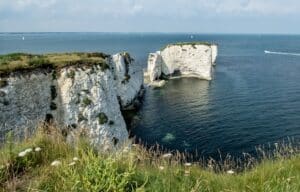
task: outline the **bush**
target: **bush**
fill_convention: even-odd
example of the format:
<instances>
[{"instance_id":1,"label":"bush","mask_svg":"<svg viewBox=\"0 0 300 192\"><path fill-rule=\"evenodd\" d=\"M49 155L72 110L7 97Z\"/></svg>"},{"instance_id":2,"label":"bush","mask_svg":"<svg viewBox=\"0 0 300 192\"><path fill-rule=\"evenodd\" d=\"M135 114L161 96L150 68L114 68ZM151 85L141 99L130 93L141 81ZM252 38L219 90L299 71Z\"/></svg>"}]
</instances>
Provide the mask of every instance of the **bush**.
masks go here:
<instances>
[{"instance_id":1,"label":"bush","mask_svg":"<svg viewBox=\"0 0 300 192\"><path fill-rule=\"evenodd\" d=\"M85 97L82 101L82 102L85 107L90 105L92 102L88 97Z\"/></svg>"},{"instance_id":2,"label":"bush","mask_svg":"<svg viewBox=\"0 0 300 192\"><path fill-rule=\"evenodd\" d=\"M56 110L57 108L57 107L56 103L52 102L51 102L50 106L50 110Z\"/></svg>"},{"instance_id":3,"label":"bush","mask_svg":"<svg viewBox=\"0 0 300 192\"><path fill-rule=\"evenodd\" d=\"M69 78L74 79L75 77L75 71L73 70L69 70L71 71L67 73L67 78Z\"/></svg>"},{"instance_id":4,"label":"bush","mask_svg":"<svg viewBox=\"0 0 300 192\"><path fill-rule=\"evenodd\" d=\"M101 112L103 113L99 113L98 116L98 120L100 125L105 124L108 122L108 118L105 113Z\"/></svg>"},{"instance_id":5,"label":"bush","mask_svg":"<svg viewBox=\"0 0 300 192\"><path fill-rule=\"evenodd\" d=\"M126 74L124 79L123 79L121 83L124 84L128 83L131 77L130 75Z\"/></svg>"},{"instance_id":6,"label":"bush","mask_svg":"<svg viewBox=\"0 0 300 192\"><path fill-rule=\"evenodd\" d=\"M97 64L100 65L101 71L105 71L105 70L109 69L110 66L105 62L101 62Z\"/></svg>"},{"instance_id":7,"label":"bush","mask_svg":"<svg viewBox=\"0 0 300 192\"><path fill-rule=\"evenodd\" d=\"M3 88L7 86L8 84L9 83L5 80L0 80L0 88Z\"/></svg>"}]
</instances>

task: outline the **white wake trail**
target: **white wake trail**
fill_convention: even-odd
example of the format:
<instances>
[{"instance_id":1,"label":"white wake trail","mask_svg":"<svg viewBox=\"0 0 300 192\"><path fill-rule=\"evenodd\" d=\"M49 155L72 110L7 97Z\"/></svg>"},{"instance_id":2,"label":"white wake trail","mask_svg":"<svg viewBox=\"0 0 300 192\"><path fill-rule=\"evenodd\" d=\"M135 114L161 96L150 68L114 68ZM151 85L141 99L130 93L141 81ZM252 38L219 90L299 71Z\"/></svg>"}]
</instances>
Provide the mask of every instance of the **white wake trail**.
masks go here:
<instances>
[{"instance_id":1,"label":"white wake trail","mask_svg":"<svg viewBox=\"0 0 300 192\"><path fill-rule=\"evenodd\" d=\"M300 53L296 53L282 52L276 52L265 50L264 53L266 54L270 54L285 55L300 56Z\"/></svg>"}]
</instances>

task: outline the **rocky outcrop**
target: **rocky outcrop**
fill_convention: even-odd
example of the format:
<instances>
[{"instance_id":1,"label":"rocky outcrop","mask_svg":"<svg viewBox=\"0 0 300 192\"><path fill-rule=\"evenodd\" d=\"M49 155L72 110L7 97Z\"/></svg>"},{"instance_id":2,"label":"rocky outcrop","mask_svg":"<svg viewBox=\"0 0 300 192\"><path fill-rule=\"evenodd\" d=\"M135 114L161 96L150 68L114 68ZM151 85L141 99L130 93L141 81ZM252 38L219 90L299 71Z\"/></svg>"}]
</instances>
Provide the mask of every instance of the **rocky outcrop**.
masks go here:
<instances>
[{"instance_id":1,"label":"rocky outcrop","mask_svg":"<svg viewBox=\"0 0 300 192\"><path fill-rule=\"evenodd\" d=\"M143 82L142 70L138 70L134 61L127 52L107 57L107 65L101 65L85 66L77 65L67 66L60 69L36 69L31 71L11 73L8 77L0 77L0 135L10 130L22 130L35 127L40 121L54 121L61 125L68 128L70 132L77 130L85 129L95 145L99 146L110 147L126 141L128 136L124 119L121 113L121 108L125 109L133 103L135 98L139 95Z\"/></svg>"},{"instance_id":2,"label":"rocky outcrop","mask_svg":"<svg viewBox=\"0 0 300 192\"><path fill-rule=\"evenodd\" d=\"M166 78L173 75L192 76L207 80L212 80L212 66L216 63L217 53L217 45L205 43L181 43L179 44L174 44L166 46L165 48L158 52L149 54L147 72L151 81L158 80L162 78Z\"/></svg>"}]
</instances>

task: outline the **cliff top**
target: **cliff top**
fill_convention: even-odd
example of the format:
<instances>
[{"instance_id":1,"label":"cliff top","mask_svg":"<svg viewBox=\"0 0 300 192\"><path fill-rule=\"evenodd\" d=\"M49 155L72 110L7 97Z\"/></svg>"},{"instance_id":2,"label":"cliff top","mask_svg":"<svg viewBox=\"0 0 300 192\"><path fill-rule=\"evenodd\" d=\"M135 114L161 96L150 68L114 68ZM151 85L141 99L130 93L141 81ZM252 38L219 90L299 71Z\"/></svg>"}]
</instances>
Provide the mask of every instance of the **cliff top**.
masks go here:
<instances>
[{"instance_id":1,"label":"cliff top","mask_svg":"<svg viewBox=\"0 0 300 192\"><path fill-rule=\"evenodd\" d=\"M93 52L95 53L62 53L40 54L17 53L13 53L4 55L0 55L0 75L8 74L12 72L30 70L37 68L53 68L51 69L66 67L64 66L79 65L77 66L86 65L101 65L101 67L107 68L106 59L109 56L103 53Z\"/></svg>"},{"instance_id":2,"label":"cliff top","mask_svg":"<svg viewBox=\"0 0 300 192\"><path fill-rule=\"evenodd\" d=\"M194 46L199 45L205 45L209 46L214 45L213 43L205 42L179 42L175 43L172 43L167 45L160 50L163 50L168 47L173 46L179 46L190 45L194 47Z\"/></svg>"}]
</instances>

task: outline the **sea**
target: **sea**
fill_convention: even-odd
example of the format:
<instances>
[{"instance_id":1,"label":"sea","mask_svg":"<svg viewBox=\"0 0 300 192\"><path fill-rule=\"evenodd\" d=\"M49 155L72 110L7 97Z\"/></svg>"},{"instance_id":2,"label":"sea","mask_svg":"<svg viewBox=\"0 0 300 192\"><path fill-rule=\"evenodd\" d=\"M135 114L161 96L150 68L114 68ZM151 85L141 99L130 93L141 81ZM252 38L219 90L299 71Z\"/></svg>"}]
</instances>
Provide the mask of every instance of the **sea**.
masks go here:
<instances>
[{"instance_id":1,"label":"sea","mask_svg":"<svg viewBox=\"0 0 300 192\"><path fill-rule=\"evenodd\" d=\"M255 154L258 146L269 146L277 143L293 141L297 145L300 139L300 35L257 35L220 34L132 33L0 33L0 54L4 54L16 52L37 53L64 52L103 52L111 54L126 50L132 55L139 66L146 68L148 54L157 50L169 43L199 41L204 41L218 44L219 48L217 63L213 70L213 79L208 81L192 78L175 79L168 81L165 87L160 89L147 89L144 98L142 107L136 115L134 126L130 130L130 134L138 140L148 146L159 145L168 150L192 153L205 157L216 157L221 154L229 154L233 156L238 156L244 153Z\"/></svg>"}]
</instances>

